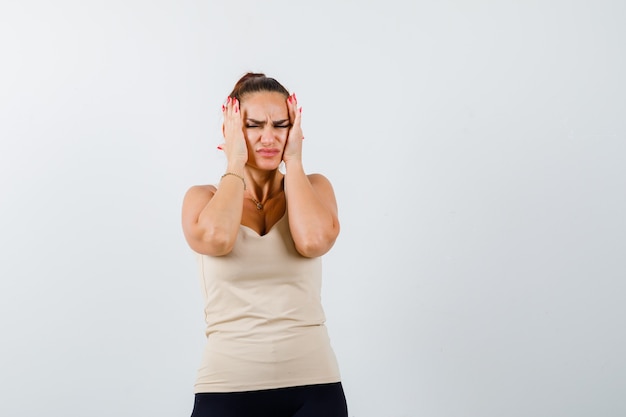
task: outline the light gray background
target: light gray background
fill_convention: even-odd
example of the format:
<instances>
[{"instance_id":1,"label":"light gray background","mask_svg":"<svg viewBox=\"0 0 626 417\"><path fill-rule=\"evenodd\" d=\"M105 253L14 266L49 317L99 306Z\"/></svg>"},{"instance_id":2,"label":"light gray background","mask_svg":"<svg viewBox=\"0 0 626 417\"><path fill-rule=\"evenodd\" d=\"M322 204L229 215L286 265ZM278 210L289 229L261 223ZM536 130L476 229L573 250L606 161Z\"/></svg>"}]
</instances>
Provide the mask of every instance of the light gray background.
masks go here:
<instances>
[{"instance_id":1,"label":"light gray background","mask_svg":"<svg viewBox=\"0 0 626 417\"><path fill-rule=\"evenodd\" d=\"M273 1L1 1L0 6L0 279L0 416L189 416L192 405L192 387L203 344L202 308L194 258L183 239L180 224L181 197L190 185L218 181L225 160L215 146L220 143L221 104L238 77L249 70L266 72L296 92L304 109L305 168L328 175L336 188L343 234L325 260L324 300L332 341L340 362L351 417L523 417L622 416L626 414L625 309L626 179L626 7L623 1Z\"/></svg>"}]
</instances>

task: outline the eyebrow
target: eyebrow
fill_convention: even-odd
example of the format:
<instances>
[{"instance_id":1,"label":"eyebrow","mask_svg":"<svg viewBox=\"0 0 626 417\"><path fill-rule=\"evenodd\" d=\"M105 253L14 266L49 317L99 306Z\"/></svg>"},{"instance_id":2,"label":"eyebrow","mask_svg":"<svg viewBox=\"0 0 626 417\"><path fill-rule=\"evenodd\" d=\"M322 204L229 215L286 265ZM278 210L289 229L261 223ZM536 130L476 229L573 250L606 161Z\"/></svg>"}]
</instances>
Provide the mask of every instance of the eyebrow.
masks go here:
<instances>
[{"instance_id":1,"label":"eyebrow","mask_svg":"<svg viewBox=\"0 0 626 417\"><path fill-rule=\"evenodd\" d=\"M247 118L246 121L258 125L264 125L265 123L265 121L261 121L252 119L251 118ZM289 123L289 119L281 119L283 120L272 121L273 125L282 125L286 123Z\"/></svg>"}]
</instances>

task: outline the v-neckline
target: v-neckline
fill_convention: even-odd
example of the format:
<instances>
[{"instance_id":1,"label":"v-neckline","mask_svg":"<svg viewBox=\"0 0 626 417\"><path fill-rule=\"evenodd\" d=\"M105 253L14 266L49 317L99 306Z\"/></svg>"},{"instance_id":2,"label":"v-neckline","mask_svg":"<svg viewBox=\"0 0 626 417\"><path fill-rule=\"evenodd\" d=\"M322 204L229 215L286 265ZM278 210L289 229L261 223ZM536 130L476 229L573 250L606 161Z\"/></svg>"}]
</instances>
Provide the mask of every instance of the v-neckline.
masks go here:
<instances>
[{"instance_id":1,"label":"v-neckline","mask_svg":"<svg viewBox=\"0 0 626 417\"><path fill-rule=\"evenodd\" d=\"M265 234L260 234L255 230L251 227L240 223L240 227L248 230L256 236L262 238L269 235L286 217L287 210L283 214Z\"/></svg>"}]
</instances>

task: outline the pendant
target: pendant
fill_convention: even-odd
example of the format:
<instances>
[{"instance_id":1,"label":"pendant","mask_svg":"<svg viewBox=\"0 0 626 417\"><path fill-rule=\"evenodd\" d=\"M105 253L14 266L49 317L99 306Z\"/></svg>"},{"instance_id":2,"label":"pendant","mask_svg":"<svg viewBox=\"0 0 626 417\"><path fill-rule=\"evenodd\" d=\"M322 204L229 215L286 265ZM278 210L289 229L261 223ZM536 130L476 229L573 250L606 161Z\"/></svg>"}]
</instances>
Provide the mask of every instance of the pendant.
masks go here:
<instances>
[{"instance_id":1,"label":"pendant","mask_svg":"<svg viewBox=\"0 0 626 417\"><path fill-rule=\"evenodd\" d=\"M263 204L259 201L257 200L252 197L252 201L255 203L257 211L258 210L262 210L263 208Z\"/></svg>"}]
</instances>

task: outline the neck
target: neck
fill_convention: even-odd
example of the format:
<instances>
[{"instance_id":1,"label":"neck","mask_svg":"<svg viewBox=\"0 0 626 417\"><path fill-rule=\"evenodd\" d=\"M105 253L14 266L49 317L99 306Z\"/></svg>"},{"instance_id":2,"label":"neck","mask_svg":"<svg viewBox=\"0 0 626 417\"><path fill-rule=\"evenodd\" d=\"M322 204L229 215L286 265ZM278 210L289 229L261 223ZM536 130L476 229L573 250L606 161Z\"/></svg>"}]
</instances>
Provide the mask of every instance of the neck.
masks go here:
<instances>
[{"instance_id":1,"label":"neck","mask_svg":"<svg viewBox=\"0 0 626 417\"><path fill-rule=\"evenodd\" d=\"M268 200L283 190L283 174L278 169L271 171L263 171L252 169L246 169L245 174L245 178L247 187L247 191L252 198L258 203L264 204Z\"/></svg>"}]
</instances>

